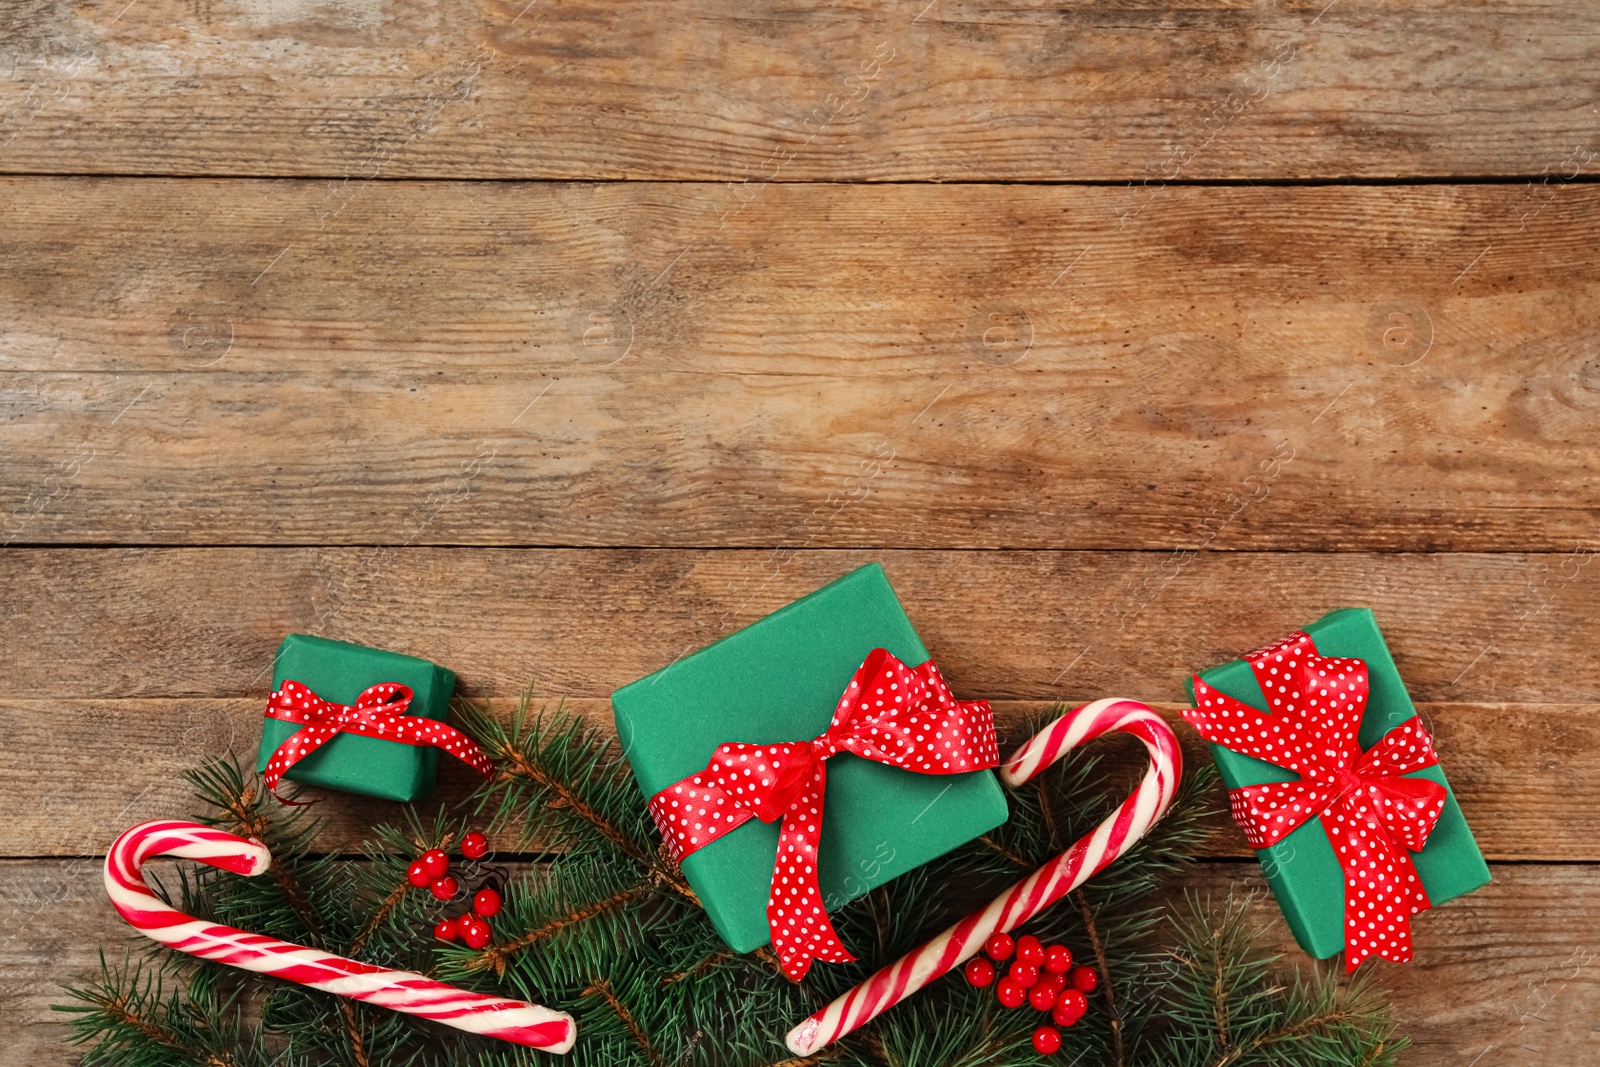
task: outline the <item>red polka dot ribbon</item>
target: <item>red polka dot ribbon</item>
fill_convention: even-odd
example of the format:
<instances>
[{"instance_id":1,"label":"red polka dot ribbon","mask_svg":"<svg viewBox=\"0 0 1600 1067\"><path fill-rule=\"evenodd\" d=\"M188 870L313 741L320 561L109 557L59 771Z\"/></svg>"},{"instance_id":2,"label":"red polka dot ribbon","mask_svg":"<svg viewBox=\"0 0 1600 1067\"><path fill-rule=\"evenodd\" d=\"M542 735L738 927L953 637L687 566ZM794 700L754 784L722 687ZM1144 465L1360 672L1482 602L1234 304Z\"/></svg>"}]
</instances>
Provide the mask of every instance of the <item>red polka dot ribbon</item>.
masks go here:
<instances>
[{"instance_id":1,"label":"red polka dot ribbon","mask_svg":"<svg viewBox=\"0 0 1600 1067\"><path fill-rule=\"evenodd\" d=\"M823 815L827 759L840 752L921 774L959 774L998 766L999 756L991 709L987 701L956 701L931 661L912 669L882 648L871 651L840 699L828 730L814 740L772 744L728 743L718 746L706 769L662 790L651 799L650 810L675 858L681 859L755 817L764 822L782 821L767 911L773 946L786 974L796 982L806 975L814 958L841 964L855 959L838 937L825 910L817 875L817 852Z\"/></svg>"},{"instance_id":2,"label":"red polka dot ribbon","mask_svg":"<svg viewBox=\"0 0 1600 1067\"><path fill-rule=\"evenodd\" d=\"M443 722L406 712L414 696L412 688L393 682L378 683L364 690L353 705L342 705L325 701L304 684L286 679L279 690L271 693L264 716L303 725L287 739L271 755L265 773L266 784L274 797L284 804L312 803L285 800L276 793L281 778L294 764L342 732L415 746L438 748L468 763L481 773L491 775L494 765L473 740Z\"/></svg>"},{"instance_id":3,"label":"red polka dot ribbon","mask_svg":"<svg viewBox=\"0 0 1600 1067\"><path fill-rule=\"evenodd\" d=\"M1245 657L1270 705L1266 715L1193 678L1198 707L1183 714L1207 741L1298 773L1300 780L1230 789L1231 812L1254 849L1273 845L1315 816L1320 818L1345 877L1345 929L1347 973L1372 954L1399 963L1412 959L1410 917L1432 906L1407 852L1421 851L1442 812L1448 792L1435 781L1401 776L1438 763L1431 737L1416 716L1397 726L1363 754L1356 739L1368 697L1368 666L1362 659L1319 656L1309 634L1297 632Z\"/></svg>"}]
</instances>

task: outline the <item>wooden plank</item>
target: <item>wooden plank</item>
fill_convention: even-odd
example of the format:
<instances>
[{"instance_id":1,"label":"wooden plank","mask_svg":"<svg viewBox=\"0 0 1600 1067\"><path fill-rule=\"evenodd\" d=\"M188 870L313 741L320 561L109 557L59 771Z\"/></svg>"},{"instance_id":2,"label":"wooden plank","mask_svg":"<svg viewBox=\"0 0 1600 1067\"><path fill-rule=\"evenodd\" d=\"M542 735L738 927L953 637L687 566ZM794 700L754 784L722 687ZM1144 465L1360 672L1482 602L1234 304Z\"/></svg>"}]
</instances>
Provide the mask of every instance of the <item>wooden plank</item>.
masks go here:
<instances>
[{"instance_id":1,"label":"wooden plank","mask_svg":"<svg viewBox=\"0 0 1600 1067\"><path fill-rule=\"evenodd\" d=\"M598 698L762 617L861 564L881 561L920 633L960 692L997 699L1085 700L1117 693L1148 699L1181 699L1189 672L1210 666L1344 606L1374 608L1414 699L1429 702L1595 703L1600 700L1600 669L1583 622L1600 612L1600 584L1592 568L1561 579L1562 556L1224 553L1203 556L1164 583L1151 553L853 551L796 553L712 550L316 549L14 549L0 554L0 626L10 651L0 696L51 699L264 696L273 654L284 633L305 631L423 656L456 669L465 692L512 697L534 678L541 693Z\"/></svg>"},{"instance_id":2,"label":"wooden plank","mask_svg":"<svg viewBox=\"0 0 1600 1067\"><path fill-rule=\"evenodd\" d=\"M333 202L313 183L14 179L0 182L0 449L0 542L606 545L1224 549L1590 551L1600 540L1589 506L1600 487L1600 366L1586 340L1600 329L1600 187L1578 185L1533 201L1518 186L1177 189L1153 196L1123 225L1126 190L1098 187L774 186L720 229L709 186L379 184L317 227Z\"/></svg>"},{"instance_id":3,"label":"wooden plank","mask_svg":"<svg viewBox=\"0 0 1600 1067\"><path fill-rule=\"evenodd\" d=\"M1600 1051L1592 1021L1600 1011L1600 869L1596 866L1495 865L1493 884L1423 915L1415 924L1417 960L1406 966L1375 964L1379 981L1389 988L1402 1028L1416 1043L1401 1061L1409 1067L1461 1067L1491 1048L1494 1062L1511 1067L1594 1063ZM89 976L97 966L96 950L105 945L114 953L126 930L105 903L96 862L91 861L0 860L0 913L9 912L6 937L0 944L0 991L9 1009L0 1016L0 1043L17 1062L50 1067L77 1063L73 1054L59 1043L65 1031L49 1004L64 1002L56 983L65 978ZM1218 899L1231 888L1265 891L1255 865L1211 861L1186 873L1187 886ZM1306 962L1280 927L1273 943L1297 964ZM1264 921L1273 918L1273 904L1263 899L1255 911Z\"/></svg>"},{"instance_id":4,"label":"wooden plank","mask_svg":"<svg viewBox=\"0 0 1600 1067\"><path fill-rule=\"evenodd\" d=\"M10 813L0 824L0 855L73 856L102 852L121 829L151 818L191 818L197 810L180 774L208 757L232 751L249 760L259 740L261 700L251 698L0 701L0 732L9 742L0 752L0 809ZM1420 711L1432 727L1454 788L1484 853L1491 859L1600 862L1600 705L1522 704L1424 704ZM317 847L331 852L354 852L374 822L396 818L396 805L342 794L321 794L328 798L316 812L324 824ZM1025 716L1047 714L1050 703L1001 700L995 706L1005 751L1022 742ZM1144 751L1136 742L1118 740L1095 746L1104 756L1108 776L1131 783L1143 769ZM439 789L428 803L456 805L478 784L475 774L452 761L442 762ZM1187 767L1210 761L1206 746L1179 719L1177 704L1161 703L1183 742ZM1208 855L1251 857L1241 834L1225 816L1216 820L1217 835ZM611 733L610 701L583 697L567 703L568 709ZM499 698L495 709L506 716L516 702ZM106 768L103 774L85 774L85 768Z\"/></svg>"},{"instance_id":5,"label":"wooden plank","mask_svg":"<svg viewBox=\"0 0 1600 1067\"><path fill-rule=\"evenodd\" d=\"M749 184L722 193L730 205L765 180L1036 180L1536 174L1600 148L1590 103L1597 91L1595 24L1585 3L1520 1L1464 16L1446 4L1355 1L1262 6L1215 0L1181 7L913 1L886 6L823 2L778 5L696 0L644 19L622 1L528 6L520 0L414 5L192 5L178 0L87 6L47 0L11 10L1 25L0 165L13 172L314 175L359 181L376 177L699 178Z\"/></svg>"},{"instance_id":6,"label":"wooden plank","mask_svg":"<svg viewBox=\"0 0 1600 1067\"><path fill-rule=\"evenodd\" d=\"M6 916L5 934L0 939L0 995L8 1009L0 1014L0 1046L8 1049L13 1062L52 1067L78 1064L81 1055L63 1043L67 1034L62 1015L50 1010L50 1005L67 1002L60 987L61 982L90 978L98 971L98 952L105 947L108 960L121 960L126 927L106 901L99 859L72 858L63 860L0 860L0 913Z\"/></svg>"}]
</instances>

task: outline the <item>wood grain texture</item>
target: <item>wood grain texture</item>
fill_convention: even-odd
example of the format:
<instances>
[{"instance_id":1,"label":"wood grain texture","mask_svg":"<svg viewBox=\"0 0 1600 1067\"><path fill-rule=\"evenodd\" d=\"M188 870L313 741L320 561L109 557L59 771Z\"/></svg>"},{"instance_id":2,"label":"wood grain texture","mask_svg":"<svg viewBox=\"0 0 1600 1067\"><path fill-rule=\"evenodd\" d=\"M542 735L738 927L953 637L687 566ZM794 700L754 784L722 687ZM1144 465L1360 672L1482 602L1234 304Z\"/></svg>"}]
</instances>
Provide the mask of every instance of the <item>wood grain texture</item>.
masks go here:
<instances>
[{"instance_id":1,"label":"wood grain texture","mask_svg":"<svg viewBox=\"0 0 1600 1067\"><path fill-rule=\"evenodd\" d=\"M1051 704L1126 694L1176 713L1186 675L1345 605L1376 612L1494 871L1494 884L1421 917L1415 966L1381 968L1419 1067L1600 1063L1600 666L1588 637L1600 609L1600 354L1599 28L1583 0L1513 0L1487 11L1429 0L1292 3L772 3L242 0L22 1L0 9L0 737L0 1063L74 1063L46 1006L122 937L91 858L131 822L191 811L179 774L203 755L254 751L273 648L291 630L344 638L436 659L505 714L524 685L609 729L609 692L871 560L880 560L957 691L994 698L1004 731ZM1183 883L1200 894L1265 888L1236 829L1220 820L1214 845ZM346 851L394 806L337 795L324 804L321 848ZM473 776L446 765L437 801L464 798ZM1134 774L1138 746L1105 745L1112 774Z\"/></svg>"},{"instance_id":2,"label":"wood grain texture","mask_svg":"<svg viewBox=\"0 0 1600 1067\"><path fill-rule=\"evenodd\" d=\"M711 186L379 183L344 202L320 183L0 179L0 538L8 543L561 545L1571 551L1600 546L1592 505L1600 488L1600 360L1589 341L1600 328L1600 188L1571 185L1533 198L1520 186L1175 189L1130 201L1128 191L1102 187L772 186L724 225Z\"/></svg>"},{"instance_id":3,"label":"wood grain texture","mask_svg":"<svg viewBox=\"0 0 1600 1067\"><path fill-rule=\"evenodd\" d=\"M124 828L150 818L192 818L195 804L180 775L205 759L233 752L248 762L257 752L263 699L0 700L0 732L9 742L0 752L0 810L10 813L0 824L0 855L75 856L100 854ZM1423 704L1419 709L1435 735L1444 766L1481 849L1490 860L1600 862L1600 705L1520 704ZM316 846L324 851L354 853L375 822L397 819L398 804L324 791L316 815L324 824ZM1113 780L1133 783L1146 765L1144 750L1134 741L1117 737L1093 746ZM1000 701L994 706L1005 752L1022 743L1027 715L1047 715L1048 702ZM423 807L463 802L480 779L462 764L441 759L439 788ZM1152 701L1178 730L1187 766L1210 765L1209 748L1180 720L1179 704ZM1246 858L1253 855L1233 822L1220 815L1207 855ZM610 735L613 724L608 700L581 697L563 706ZM517 702L500 698L491 704L507 717ZM115 770L86 775L88 765Z\"/></svg>"},{"instance_id":4,"label":"wood grain texture","mask_svg":"<svg viewBox=\"0 0 1600 1067\"><path fill-rule=\"evenodd\" d=\"M1415 1046L1401 1061L1409 1067L1461 1067L1484 1053L1506 1067L1590 1064L1600 1058L1600 1039L1591 1023L1600 1009L1600 872L1596 866L1494 865L1492 884L1419 917L1415 927L1416 960L1407 966L1373 964ZM10 913L6 936L0 943L0 996L5 1002L6 1062L53 1067L77 1062L61 1042L65 1029L48 1005L65 1001L56 983L66 977L86 975L98 967L97 946L108 946L108 957L120 959L119 946L132 936L105 901L97 860L0 860L0 913ZM1219 900L1231 889L1266 893L1254 864L1207 862L1186 874L1190 889ZM1307 962L1280 925L1273 943L1293 965ZM1256 916L1270 922L1274 904L1258 900ZM48 916L73 915L72 923L49 921Z\"/></svg>"},{"instance_id":5,"label":"wood grain texture","mask_svg":"<svg viewBox=\"0 0 1600 1067\"><path fill-rule=\"evenodd\" d=\"M1600 149L1591 103L1600 89L1593 14L1581 0L1521 0L1478 13L1439 2L1387 4L1375 0L1255 6L1219 0L1183 5L962 2L743 4L730 0L694 0L642 16L621 0L588 3L460 0L425 5L205 3L144 0L132 7L29 0L0 15L0 166L14 172L541 178L695 178L717 180L1033 180L1537 174L1581 148Z\"/></svg>"},{"instance_id":6,"label":"wood grain texture","mask_svg":"<svg viewBox=\"0 0 1600 1067\"><path fill-rule=\"evenodd\" d=\"M12 652L0 682L0 696L48 700L265 696L273 653L286 632L308 632L421 656L457 670L464 693L510 697L534 680L540 694L598 698L764 616L858 566L881 561L917 629L959 693L996 699L1087 700L1113 694L1151 700L1182 699L1189 673L1233 657L1344 606L1373 607L1414 700L1428 702L1600 703L1600 668L1584 621L1600 613L1600 573L1592 565L1562 578L1563 556L1222 553L1202 556L1167 580L1154 553L858 551L604 550L426 549L12 549L0 554L0 627Z\"/></svg>"}]
</instances>

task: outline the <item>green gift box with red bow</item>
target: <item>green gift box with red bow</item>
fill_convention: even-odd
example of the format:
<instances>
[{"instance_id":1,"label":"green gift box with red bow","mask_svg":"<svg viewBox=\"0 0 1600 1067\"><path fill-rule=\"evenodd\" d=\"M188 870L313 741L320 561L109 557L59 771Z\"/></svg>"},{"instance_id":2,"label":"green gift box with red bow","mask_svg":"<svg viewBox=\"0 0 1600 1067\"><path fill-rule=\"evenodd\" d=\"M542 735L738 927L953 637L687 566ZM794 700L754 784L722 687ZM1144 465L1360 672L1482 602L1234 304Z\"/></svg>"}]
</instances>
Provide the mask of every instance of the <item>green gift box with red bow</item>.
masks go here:
<instances>
[{"instance_id":1,"label":"green gift box with red bow","mask_svg":"<svg viewBox=\"0 0 1600 1067\"><path fill-rule=\"evenodd\" d=\"M325 703L353 708L374 686L393 685L409 689L412 695L404 715L442 723L455 682L454 672L422 659L365 646L301 634L289 634L281 643L274 662L273 690L277 699L287 684L297 683ZM370 735L345 729L293 763L282 775L290 781L397 801L415 801L434 789L439 746L386 739L372 727ZM258 754L257 773L267 772L279 748L306 728L304 723L276 717L269 703Z\"/></svg>"},{"instance_id":2,"label":"green gift box with red bow","mask_svg":"<svg viewBox=\"0 0 1600 1067\"><path fill-rule=\"evenodd\" d=\"M1210 742L1237 821L1258 853L1264 874L1298 943L1315 958L1328 958L1347 948L1347 970L1370 954L1401 962L1411 957L1410 926L1413 915L1486 884L1491 876L1370 609L1341 609L1258 651L1200 673L1189 685L1194 708L1184 715Z\"/></svg>"},{"instance_id":3,"label":"green gift box with red bow","mask_svg":"<svg viewBox=\"0 0 1600 1067\"><path fill-rule=\"evenodd\" d=\"M878 564L867 565L704 649L613 693L618 738L670 847L682 855L681 869L718 931L735 951L748 952L772 941L786 970L796 977L809 965L772 933L794 916L769 917L769 897L781 910L791 886L784 879L814 877L818 909L831 910L1003 823L1008 809L998 782L989 769L963 770L962 761L997 756L986 702L954 701ZM825 788L806 801L807 776L825 768ZM792 833L805 854L784 851L780 870L780 845ZM901 715L895 698L914 693L918 705ZM810 921L812 907L804 907L797 925Z\"/></svg>"}]
</instances>

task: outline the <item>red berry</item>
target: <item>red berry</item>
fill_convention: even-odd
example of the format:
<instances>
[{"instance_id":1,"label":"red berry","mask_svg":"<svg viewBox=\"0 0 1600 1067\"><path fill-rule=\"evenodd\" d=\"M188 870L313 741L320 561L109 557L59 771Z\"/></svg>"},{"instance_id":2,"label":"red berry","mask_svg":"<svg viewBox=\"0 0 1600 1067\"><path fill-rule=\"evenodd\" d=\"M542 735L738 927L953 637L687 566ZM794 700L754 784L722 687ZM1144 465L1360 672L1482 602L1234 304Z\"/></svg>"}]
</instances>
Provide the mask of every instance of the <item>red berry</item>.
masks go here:
<instances>
[{"instance_id":1,"label":"red berry","mask_svg":"<svg viewBox=\"0 0 1600 1067\"><path fill-rule=\"evenodd\" d=\"M1004 1007L1012 1009L1020 1007L1027 998L1027 990L1012 977L1008 976L999 980L996 988L999 1001Z\"/></svg>"},{"instance_id":2,"label":"red berry","mask_svg":"<svg viewBox=\"0 0 1600 1067\"><path fill-rule=\"evenodd\" d=\"M459 845L464 858L476 860L480 859L486 855L489 849L489 844L485 835L475 831L465 835Z\"/></svg>"},{"instance_id":3,"label":"red berry","mask_svg":"<svg viewBox=\"0 0 1600 1067\"><path fill-rule=\"evenodd\" d=\"M995 970L993 964L986 958L980 956L969 960L965 966L964 973L967 982L974 987L988 987L995 979Z\"/></svg>"},{"instance_id":4,"label":"red berry","mask_svg":"<svg viewBox=\"0 0 1600 1067\"><path fill-rule=\"evenodd\" d=\"M991 959L997 961L1002 961L1010 957L1013 951L1014 943L1012 939L1007 933L997 932L986 941L984 951Z\"/></svg>"},{"instance_id":5,"label":"red berry","mask_svg":"<svg viewBox=\"0 0 1600 1067\"><path fill-rule=\"evenodd\" d=\"M462 938L469 947L475 949L482 949L488 945L492 936L490 924L481 917L470 914L463 916L459 923Z\"/></svg>"},{"instance_id":6,"label":"red berry","mask_svg":"<svg viewBox=\"0 0 1600 1067\"><path fill-rule=\"evenodd\" d=\"M1030 935L1024 935L1015 942L1017 961L1037 967L1041 966L1045 961L1045 955L1043 947L1037 938Z\"/></svg>"},{"instance_id":7,"label":"red berry","mask_svg":"<svg viewBox=\"0 0 1600 1067\"><path fill-rule=\"evenodd\" d=\"M434 897L440 900L448 900L455 896L459 888L457 880L452 876L447 875L433 880L429 887L430 891Z\"/></svg>"},{"instance_id":8,"label":"red berry","mask_svg":"<svg viewBox=\"0 0 1600 1067\"><path fill-rule=\"evenodd\" d=\"M1049 983L1042 981L1030 988L1028 995L1029 1004L1036 1010L1042 1012L1052 1010L1058 993Z\"/></svg>"},{"instance_id":9,"label":"red berry","mask_svg":"<svg viewBox=\"0 0 1600 1067\"><path fill-rule=\"evenodd\" d=\"M1063 945L1052 945L1046 948L1044 966L1047 971L1058 974L1064 974L1072 967L1072 952Z\"/></svg>"},{"instance_id":10,"label":"red berry","mask_svg":"<svg viewBox=\"0 0 1600 1067\"><path fill-rule=\"evenodd\" d=\"M494 888L485 887L478 890L473 899L473 909L479 916L488 917L495 915L501 909L502 901L500 895Z\"/></svg>"},{"instance_id":11,"label":"red berry","mask_svg":"<svg viewBox=\"0 0 1600 1067\"><path fill-rule=\"evenodd\" d=\"M1087 993L1093 991L1098 987L1099 981L1098 973L1088 966L1079 966L1072 969L1069 976L1070 983L1074 989Z\"/></svg>"},{"instance_id":12,"label":"red berry","mask_svg":"<svg viewBox=\"0 0 1600 1067\"><path fill-rule=\"evenodd\" d=\"M1049 1026L1042 1026L1035 1030L1032 1036L1032 1045L1040 1055L1050 1055L1059 1051L1062 1043L1062 1037L1059 1031Z\"/></svg>"},{"instance_id":13,"label":"red berry","mask_svg":"<svg viewBox=\"0 0 1600 1067\"><path fill-rule=\"evenodd\" d=\"M428 874L421 861L422 860L412 861L407 870L407 879L410 884L419 888L428 886L433 877Z\"/></svg>"},{"instance_id":14,"label":"red berry","mask_svg":"<svg viewBox=\"0 0 1600 1067\"><path fill-rule=\"evenodd\" d=\"M1065 979L1062 975L1045 972L1041 976L1039 981L1030 992L1035 992L1041 989L1049 990L1052 1005L1056 999L1065 987ZM1049 1010L1049 1004L1047 1007L1039 1010Z\"/></svg>"},{"instance_id":15,"label":"red berry","mask_svg":"<svg viewBox=\"0 0 1600 1067\"><path fill-rule=\"evenodd\" d=\"M418 861L431 879L437 879L442 877L449 871L449 857L441 850L436 848L425 851L421 856Z\"/></svg>"},{"instance_id":16,"label":"red berry","mask_svg":"<svg viewBox=\"0 0 1600 1067\"><path fill-rule=\"evenodd\" d=\"M434 935L438 940L449 942L456 940L458 932L457 923L453 920L446 919L438 922L434 927Z\"/></svg>"},{"instance_id":17,"label":"red berry","mask_svg":"<svg viewBox=\"0 0 1600 1067\"><path fill-rule=\"evenodd\" d=\"M1052 1020L1059 1025L1071 1026L1087 1012L1087 999L1080 990L1068 989L1061 993L1052 1012Z\"/></svg>"},{"instance_id":18,"label":"red berry","mask_svg":"<svg viewBox=\"0 0 1600 1067\"><path fill-rule=\"evenodd\" d=\"M1024 963L1019 960L1013 963L1008 973L1011 978L1019 983L1023 988L1032 988L1040 979L1038 967Z\"/></svg>"}]
</instances>

